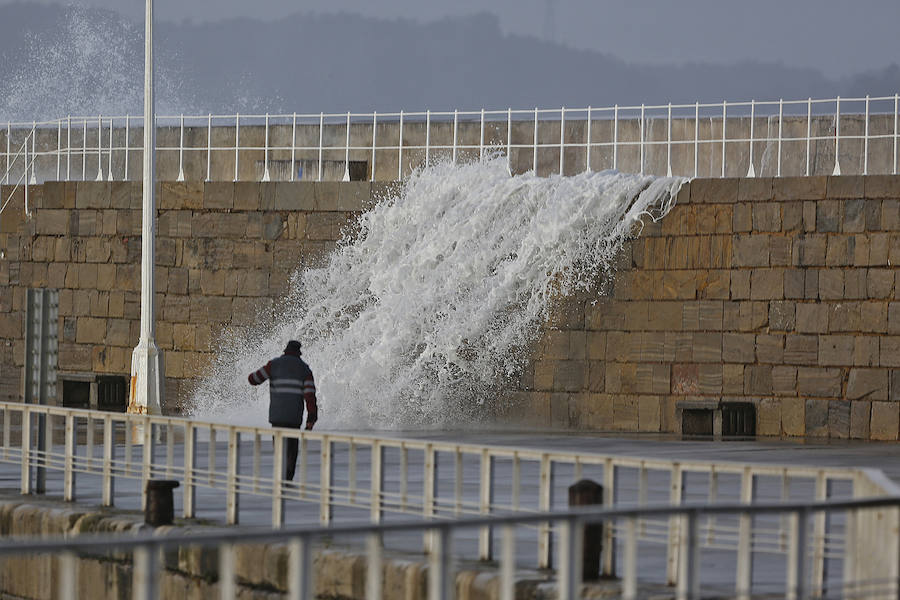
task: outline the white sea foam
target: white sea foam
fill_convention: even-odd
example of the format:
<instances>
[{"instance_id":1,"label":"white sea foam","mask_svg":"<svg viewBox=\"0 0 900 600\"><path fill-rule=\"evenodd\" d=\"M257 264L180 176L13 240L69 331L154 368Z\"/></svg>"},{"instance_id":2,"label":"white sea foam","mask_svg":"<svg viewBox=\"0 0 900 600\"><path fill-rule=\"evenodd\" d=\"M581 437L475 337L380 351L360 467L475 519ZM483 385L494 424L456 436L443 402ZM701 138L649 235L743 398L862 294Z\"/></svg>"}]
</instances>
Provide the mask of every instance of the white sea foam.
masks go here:
<instances>
[{"instance_id":1,"label":"white sea foam","mask_svg":"<svg viewBox=\"0 0 900 600\"><path fill-rule=\"evenodd\" d=\"M363 216L322 267L298 271L274 322L220 345L214 375L201 384L193 400L194 413L205 418L249 424L265 424L268 387L250 388L246 375L280 353L289 338L301 339L319 389L321 427L332 428L454 427L466 424L478 407L522 367L525 351L560 296L596 285L610 270L615 254L641 218L658 217L667 212L685 179L631 175L609 172L542 178L529 174L510 177L503 157L463 165L439 164L413 174L397 198L384 198Z\"/></svg>"},{"instance_id":2,"label":"white sea foam","mask_svg":"<svg viewBox=\"0 0 900 600\"><path fill-rule=\"evenodd\" d=\"M135 114L143 112L144 33L142 28L111 12L91 11L75 6L68 6L62 24L28 37L27 48L18 50L17 57L26 57L25 61L6 64L6 75L0 83L0 120L26 121L61 118L70 115L86 116ZM158 114L192 110L180 77L172 76L171 69L176 63L162 43L157 47L156 85Z\"/></svg>"}]
</instances>

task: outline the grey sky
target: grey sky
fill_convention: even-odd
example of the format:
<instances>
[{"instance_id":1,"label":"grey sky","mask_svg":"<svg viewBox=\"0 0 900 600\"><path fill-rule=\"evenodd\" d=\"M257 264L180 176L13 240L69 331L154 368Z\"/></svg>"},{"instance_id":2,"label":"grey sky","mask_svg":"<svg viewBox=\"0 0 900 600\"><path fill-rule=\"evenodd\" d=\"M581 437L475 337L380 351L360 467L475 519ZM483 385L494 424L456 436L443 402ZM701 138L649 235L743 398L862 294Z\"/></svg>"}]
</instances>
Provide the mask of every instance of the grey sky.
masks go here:
<instances>
[{"instance_id":1,"label":"grey sky","mask_svg":"<svg viewBox=\"0 0 900 600\"><path fill-rule=\"evenodd\" d=\"M353 0L155 0L159 19L208 21L240 16L275 20L287 14L306 11L325 12L343 11L388 19L405 18L422 21L489 11L499 16L504 33L546 37L548 7L552 2L556 40L570 47L603 51L629 62L649 64L682 64L686 62L729 63L743 59L782 63L788 66L815 68L832 78L880 68L900 61L900 38L895 31L900 20L900 0L889 0L679 0L458 0L437 2L433 0L383 0L364 2ZM79 0L85 4L113 9L137 18L142 14L143 0ZM17 0L28 2L45 2L49 0ZM0 0L5 5L14 0Z\"/></svg>"}]
</instances>

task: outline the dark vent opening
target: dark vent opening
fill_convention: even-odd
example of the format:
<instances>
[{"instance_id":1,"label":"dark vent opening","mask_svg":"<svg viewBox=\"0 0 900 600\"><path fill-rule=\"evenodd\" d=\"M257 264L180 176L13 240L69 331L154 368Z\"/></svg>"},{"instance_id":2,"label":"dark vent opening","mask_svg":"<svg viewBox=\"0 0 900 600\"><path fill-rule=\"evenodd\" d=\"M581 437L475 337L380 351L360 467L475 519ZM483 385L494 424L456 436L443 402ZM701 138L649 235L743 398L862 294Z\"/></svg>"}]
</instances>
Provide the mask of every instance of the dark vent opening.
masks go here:
<instances>
[{"instance_id":1,"label":"dark vent opening","mask_svg":"<svg viewBox=\"0 0 900 600\"><path fill-rule=\"evenodd\" d=\"M122 376L100 376L97 378L98 388L98 409L113 412L126 412L127 404L127 389L126 378Z\"/></svg>"},{"instance_id":2,"label":"dark vent opening","mask_svg":"<svg viewBox=\"0 0 900 600\"><path fill-rule=\"evenodd\" d=\"M86 409L90 408L90 381L72 380L63 380L62 385L62 403L65 408L73 408Z\"/></svg>"},{"instance_id":3,"label":"dark vent opening","mask_svg":"<svg viewBox=\"0 0 900 600\"><path fill-rule=\"evenodd\" d=\"M682 412L682 434L688 436L712 436L714 433L714 411L710 409L684 409Z\"/></svg>"},{"instance_id":4,"label":"dark vent opening","mask_svg":"<svg viewBox=\"0 0 900 600\"><path fill-rule=\"evenodd\" d=\"M722 408L722 433L723 437L751 437L756 435L756 407L751 403L725 403Z\"/></svg>"}]
</instances>

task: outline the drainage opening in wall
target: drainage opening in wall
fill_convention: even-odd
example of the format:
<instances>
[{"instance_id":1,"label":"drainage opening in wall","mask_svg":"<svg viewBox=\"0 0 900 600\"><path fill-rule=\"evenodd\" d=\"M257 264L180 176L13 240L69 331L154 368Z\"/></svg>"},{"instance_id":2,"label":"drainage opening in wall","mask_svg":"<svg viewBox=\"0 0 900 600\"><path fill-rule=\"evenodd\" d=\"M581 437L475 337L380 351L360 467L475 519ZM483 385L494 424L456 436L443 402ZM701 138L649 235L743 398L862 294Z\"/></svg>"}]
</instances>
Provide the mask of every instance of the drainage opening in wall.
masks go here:
<instances>
[{"instance_id":1,"label":"drainage opening in wall","mask_svg":"<svg viewBox=\"0 0 900 600\"><path fill-rule=\"evenodd\" d=\"M116 412L126 412L127 404L126 392L127 388L126 383L126 378L123 376L99 376L97 379L97 387L98 395L97 408L101 410Z\"/></svg>"},{"instance_id":2,"label":"drainage opening in wall","mask_svg":"<svg viewBox=\"0 0 900 600\"><path fill-rule=\"evenodd\" d=\"M63 407L67 408L90 409L91 389L91 382L87 380L62 379L62 403Z\"/></svg>"},{"instance_id":3,"label":"drainage opening in wall","mask_svg":"<svg viewBox=\"0 0 900 600\"><path fill-rule=\"evenodd\" d=\"M682 435L688 437L708 437L737 438L752 437L756 435L756 408L754 404L742 402L730 402L724 403L718 402L686 403L680 404L681 413Z\"/></svg>"},{"instance_id":4,"label":"drainage opening in wall","mask_svg":"<svg viewBox=\"0 0 900 600\"><path fill-rule=\"evenodd\" d=\"M62 405L67 408L96 409L113 412L125 412L127 407L127 378L123 376L100 376L75 374L62 377Z\"/></svg>"}]
</instances>

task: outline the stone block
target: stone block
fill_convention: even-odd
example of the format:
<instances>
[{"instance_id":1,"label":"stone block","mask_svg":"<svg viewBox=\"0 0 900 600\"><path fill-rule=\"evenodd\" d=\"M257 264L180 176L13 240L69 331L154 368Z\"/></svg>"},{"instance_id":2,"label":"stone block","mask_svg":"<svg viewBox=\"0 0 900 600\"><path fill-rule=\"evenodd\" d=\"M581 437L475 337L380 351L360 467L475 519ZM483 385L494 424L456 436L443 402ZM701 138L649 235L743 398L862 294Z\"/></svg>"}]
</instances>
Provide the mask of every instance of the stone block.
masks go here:
<instances>
[{"instance_id":1,"label":"stone block","mask_svg":"<svg viewBox=\"0 0 900 600\"><path fill-rule=\"evenodd\" d=\"M698 311L698 327L701 330L714 331L720 331L723 327L724 308L722 301L702 301L697 304Z\"/></svg>"},{"instance_id":2,"label":"stone block","mask_svg":"<svg viewBox=\"0 0 900 600\"><path fill-rule=\"evenodd\" d=\"M212 208L212 206L204 206L205 187L212 185L220 185L220 182L212 183L213 182L187 181L183 182L161 182L161 192L158 206L159 210L196 210L202 208ZM220 208L232 208L231 204Z\"/></svg>"},{"instance_id":3,"label":"stone block","mask_svg":"<svg viewBox=\"0 0 900 600\"><path fill-rule=\"evenodd\" d=\"M560 360L557 364L554 376L554 390L572 392L583 391L586 387L587 363L582 360Z\"/></svg>"},{"instance_id":4,"label":"stone block","mask_svg":"<svg viewBox=\"0 0 900 600\"><path fill-rule=\"evenodd\" d=\"M830 400L828 404L828 435L830 438L843 439L850 438L851 402L844 400Z\"/></svg>"},{"instance_id":5,"label":"stone block","mask_svg":"<svg viewBox=\"0 0 900 600\"><path fill-rule=\"evenodd\" d=\"M894 294L895 273L890 269L869 269L864 271L866 274L866 297L873 299L880 299L891 298Z\"/></svg>"},{"instance_id":6,"label":"stone block","mask_svg":"<svg viewBox=\"0 0 900 600\"><path fill-rule=\"evenodd\" d=\"M828 308L829 312L829 332L851 332L855 333L859 332L861 324L861 306L859 302L844 302L840 303L831 303Z\"/></svg>"},{"instance_id":7,"label":"stone block","mask_svg":"<svg viewBox=\"0 0 900 600\"><path fill-rule=\"evenodd\" d=\"M790 237L778 236L771 236L769 240L769 258L771 266L790 266L792 263L792 240Z\"/></svg>"},{"instance_id":8,"label":"stone block","mask_svg":"<svg viewBox=\"0 0 900 600\"><path fill-rule=\"evenodd\" d=\"M852 264L855 252L855 236L830 236L827 238L825 266L833 267L848 266Z\"/></svg>"},{"instance_id":9,"label":"stone block","mask_svg":"<svg viewBox=\"0 0 900 600\"><path fill-rule=\"evenodd\" d=\"M732 271L730 280L731 288L731 299L734 300L749 299L751 290L751 270L741 270L739 271Z\"/></svg>"},{"instance_id":10,"label":"stone block","mask_svg":"<svg viewBox=\"0 0 900 600\"><path fill-rule=\"evenodd\" d=\"M800 299L805 298L805 271L798 269L786 269L784 273L784 294L786 299Z\"/></svg>"},{"instance_id":11,"label":"stone block","mask_svg":"<svg viewBox=\"0 0 900 600\"><path fill-rule=\"evenodd\" d=\"M234 182L215 182L211 181L205 183L203 189L202 204L202 208L209 210L229 210L234 208L235 188ZM247 193L243 189L241 193Z\"/></svg>"},{"instance_id":12,"label":"stone block","mask_svg":"<svg viewBox=\"0 0 900 600\"><path fill-rule=\"evenodd\" d=\"M884 441L894 441L898 439L898 429L900 429L900 403L894 402L888 402L872 401L871 406L870 439Z\"/></svg>"},{"instance_id":13,"label":"stone block","mask_svg":"<svg viewBox=\"0 0 900 600\"><path fill-rule=\"evenodd\" d=\"M769 303L769 326L770 330L779 331L790 331L794 330L796 323L796 303L788 301L773 301Z\"/></svg>"},{"instance_id":14,"label":"stone block","mask_svg":"<svg viewBox=\"0 0 900 600\"><path fill-rule=\"evenodd\" d=\"M553 389L554 384L556 360L538 360L534 362L534 386L537 391L549 391Z\"/></svg>"},{"instance_id":15,"label":"stone block","mask_svg":"<svg viewBox=\"0 0 900 600\"><path fill-rule=\"evenodd\" d=\"M798 303L796 306L796 330L801 333L826 333L828 330L828 305L820 303Z\"/></svg>"},{"instance_id":16,"label":"stone block","mask_svg":"<svg viewBox=\"0 0 900 600\"><path fill-rule=\"evenodd\" d=\"M803 298L811 300L819 300L819 271L810 269L805 272L804 277L804 289Z\"/></svg>"},{"instance_id":17,"label":"stone block","mask_svg":"<svg viewBox=\"0 0 900 600\"><path fill-rule=\"evenodd\" d=\"M811 437L828 437L828 432L829 400L820 399L807 399L805 410L805 435Z\"/></svg>"},{"instance_id":18,"label":"stone block","mask_svg":"<svg viewBox=\"0 0 900 600\"><path fill-rule=\"evenodd\" d=\"M850 400L878 400L885 401L889 399L888 394L888 371L885 369L866 369L854 368L850 370L847 388L846 397Z\"/></svg>"},{"instance_id":19,"label":"stone block","mask_svg":"<svg viewBox=\"0 0 900 600\"><path fill-rule=\"evenodd\" d=\"M99 344L104 342L106 333L106 319L87 317L79 317L77 322L76 337L77 344Z\"/></svg>"},{"instance_id":20,"label":"stone block","mask_svg":"<svg viewBox=\"0 0 900 600\"><path fill-rule=\"evenodd\" d=\"M666 333L661 331L659 332L644 332L641 336L641 347L640 360L644 362L658 363L661 362L669 362L674 359L674 354L670 348L666 344Z\"/></svg>"},{"instance_id":21,"label":"stone block","mask_svg":"<svg viewBox=\"0 0 900 600\"><path fill-rule=\"evenodd\" d=\"M747 365L744 370L744 392L746 395L769 396L773 394L773 388L772 365Z\"/></svg>"},{"instance_id":22,"label":"stone block","mask_svg":"<svg viewBox=\"0 0 900 600\"><path fill-rule=\"evenodd\" d=\"M842 379L841 370L837 368L822 368L798 367L797 384L798 395L803 396L825 398L836 398L841 396L842 388Z\"/></svg>"},{"instance_id":23,"label":"stone block","mask_svg":"<svg viewBox=\"0 0 900 600\"><path fill-rule=\"evenodd\" d=\"M857 300L867 298L867 275L865 269L848 269L843 272L844 276L844 293L843 298Z\"/></svg>"},{"instance_id":24,"label":"stone block","mask_svg":"<svg viewBox=\"0 0 900 600\"><path fill-rule=\"evenodd\" d=\"M733 333L727 332L722 334L721 342L722 346L721 360L727 363L753 363L755 360L755 335L748 333Z\"/></svg>"},{"instance_id":25,"label":"stone block","mask_svg":"<svg viewBox=\"0 0 900 600\"><path fill-rule=\"evenodd\" d=\"M864 197L864 185L865 177L856 175L844 175L840 176L827 176L826 197L836 199L841 199L845 198L856 199Z\"/></svg>"},{"instance_id":26,"label":"stone block","mask_svg":"<svg viewBox=\"0 0 900 600\"><path fill-rule=\"evenodd\" d=\"M783 360L785 335L769 334L758 334L756 337L756 356L757 362L762 364L769 363L781 363Z\"/></svg>"},{"instance_id":27,"label":"stone block","mask_svg":"<svg viewBox=\"0 0 900 600\"><path fill-rule=\"evenodd\" d=\"M844 298L844 271L835 269L825 269L819 272L819 298L826 300L840 300Z\"/></svg>"},{"instance_id":28,"label":"stone block","mask_svg":"<svg viewBox=\"0 0 900 600\"><path fill-rule=\"evenodd\" d=\"M683 326L683 308L684 304L680 302L655 302L647 304L647 318L643 329L651 331L680 330ZM630 328L630 324L636 324L636 319L631 318L630 313L630 309L626 306L626 326Z\"/></svg>"},{"instance_id":29,"label":"stone block","mask_svg":"<svg viewBox=\"0 0 900 600\"><path fill-rule=\"evenodd\" d=\"M774 232L781 231L781 207L780 203L768 202L758 202L753 204L753 230L757 232Z\"/></svg>"},{"instance_id":30,"label":"stone block","mask_svg":"<svg viewBox=\"0 0 900 600\"><path fill-rule=\"evenodd\" d=\"M785 435L792 436L803 436L805 433L805 423L806 401L802 398L781 398L782 416L782 430Z\"/></svg>"},{"instance_id":31,"label":"stone block","mask_svg":"<svg viewBox=\"0 0 900 600\"><path fill-rule=\"evenodd\" d=\"M869 250L867 265L872 266L890 266L894 261L889 260L890 254L896 254L896 245L894 242L894 236L883 233L872 233L867 235Z\"/></svg>"},{"instance_id":32,"label":"stone block","mask_svg":"<svg viewBox=\"0 0 900 600\"><path fill-rule=\"evenodd\" d=\"M781 402L779 399L765 398L760 400L758 406L757 435L764 436L780 436L782 432L781 413Z\"/></svg>"},{"instance_id":33,"label":"stone block","mask_svg":"<svg viewBox=\"0 0 900 600\"><path fill-rule=\"evenodd\" d=\"M860 322L859 327L862 332L882 333L887 330L887 318L888 306L886 302L869 301L860 303Z\"/></svg>"},{"instance_id":34,"label":"stone block","mask_svg":"<svg viewBox=\"0 0 900 600\"><path fill-rule=\"evenodd\" d=\"M233 186L232 197L232 206L234 210L249 211L257 211L261 209L260 184L256 182L242 181L229 184ZM228 187L229 183L225 182L223 187L215 190L211 190L210 204L222 203L221 204L227 205ZM213 196L222 196L218 200ZM204 197L206 194L206 190L204 190Z\"/></svg>"},{"instance_id":35,"label":"stone block","mask_svg":"<svg viewBox=\"0 0 900 600\"><path fill-rule=\"evenodd\" d=\"M839 232L841 228L841 203L836 200L820 200L816 206L816 231L820 233L832 233Z\"/></svg>"},{"instance_id":36,"label":"stone block","mask_svg":"<svg viewBox=\"0 0 900 600\"><path fill-rule=\"evenodd\" d=\"M769 235L743 234L734 236L733 247L732 265L736 267L749 267L768 266L769 262Z\"/></svg>"},{"instance_id":37,"label":"stone block","mask_svg":"<svg viewBox=\"0 0 900 600\"><path fill-rule=\"evenodd\" d=\"M843 202L843 225L842 230L846 233L859 233L866 230L865 200L860 197L859 199L848 199Z\"/></svg>"},{"instance_id":38,"label":"stone block","mask_svg":"<svg viewBox=\"0 0 900 600\"><path fill-rule=\"evenodd\" d=\"M659 432L661 428L661 407L660 398L656 396L640 396L638 399L638 430L642 432Z\"/></svg>"},{"instance_id":39,"label":"stone block","mask_svg":"<svg viewBox=\"0 0 900 600\"><path fill-rule=\"evenodd\" d=\"M853 355L854 347L854 337L850 335L820 335L818 346L819 351L818 362L819 366L843 366L848 364L849 358Z\"/></svg>"},{"instance_id":40,"label":"stone block","mask_svg":"<svg viewBox=\"0 0 900 600\"><path fill-rule=\"evenodd\" d=\"M750 296L751 300L778 300L784 297L783 285L784 273L784 269L753 269L751 273L751 291Z\"/></svg>"},{"instance_id":41,"label":"stone block","mask_svg":"<svg viewBox=\"0 0 900 600\"><path fill-rule=\"evenodd\" d=\"M76 209L103 209L110 208L110 186L108 182L85 181L80 181L76 183Z\"/></svg>"},{"instance_id":42,"label":"stone block","mask_svg":"<svg viewBox=\"0 0 900 600\"><path fill-rule=\"evenodd\" d=\"M774 199L774 178L768 177L757 177L753 178L740 178L738 186L738 200L742 202L762 202L769 201Z\"/></svg>"},{"instance_id":43,"label":"stone block","mask_svg":"<svg viewBox=\"0 0 900 600\"><path fill-rule=\"evenodd\" d=\"M778 396L797 396L797 367L777 365L772 368L772 385L773 393Z\"/></svg>"},{"instance_id":44,"label":"stone block","mask_svg":"<svg viewBox=\"0 0 900 600\"><path fill-rule=\"evenodd\" d=\"M672 387L672 393L676 395L690 396L699 394L699 365L693 364L676 364L672 366L672 379L671 383Z\"/></svg>"},{"instance_id":45,"label":"stone block","mask_svg":"<svg viewBox=\"0 0 900 600\"><path fill-rule=\"evenodd\" d=\"M900 367L900 337L896 336L882 336L879 341L880 349L879 347L880 365L884 367Z\"/></svg>"},{"instance_id":46,"label":"stone block","mask_svg":"<svg viewBox=\"0 0 900 600\"><path fill-rule=\"evenodd\" d=\"M691 194L690 198L692 203L733 203L737 201L738 197L738 186L740 179L734 178L710 178L706 179L698 179L691 182Z\"/></svg>"},{"instance_id":47,"label":"stone block","mask_svg":"<svg viewBox=\"0 0 900 600\"><path fill-rule=\"evenodd\" d=\"M70 211L66 210L54 210L43 209L34 211L35 233L39 235L67 235L69 228ZM8 218L4 215L4 219Z\"/></svg>"},{"instance_id":48,"label":"stone block","mask_svg":"<svg viewBox=\"0 0 900 600\"><path fill-rule=\"evenodd\" d=\"M856 336L854 340L853 361L853 365L866 367L869 366L878 366L880 362L879 358L880 354L879 349L879 338L874 336Z\"/></svg>"},{"instance_id":49,"label":"stone block","mask_svg":"<svg viewBox=\"0 0 900 600\"><path fill-rule=\"evenodd\" d=\"M824 266L825 264L827 241L827 237L820 234L805 234L797 237L794 241L792 247L792 264L795 266L807 267L812 266Z\"/></svg>"},{"instance_id":50,"label":"stone block","mask_svg":"<svg viewBox=\"0 0 900 600\"><path fill-rule=\"evenodd\" d=\"M316 210L316 183L312 182L278 182L275 187L274 208L277 210L312 211Z\"/></svg>"},{"instance_id":51,"label":"stone block","mask_svg":"<svg viewBox=\"0 0 900 600\"><path fill-rule=\"evenodd\" d=\"M592 360L603 360L606 356L606 350L607 336L606 332L598 331L588 331L586 335L587 357Z\"/></svg>"},{"instance_id":52,"label":"stone block","mask_svg":"<svg viewBox=\"0 0 900 600\"><path fill-rule=\"evenodd\" d=\"M750 233L753 229L752 205L748 203L741 203L734 206L732 212L732 223L731 228L734 233Z\"/></svg>"},{"instance_id":53,"label":"stone block","mask_svg":"<svg viewBox=\"0 0 900 600\"><path fill-rule=\"evenodd\" d=\"M743 394L744 382L744 372L745 366L742 364L724 364L722 367L722 393L726 394L737 395Z\"/></svg>"},{"instance_id":54,"label":"stone block","mask_svg":"<svg viewBox=\"0 0 900 600\"><path fill-rule=\"evenodd\" d=\"M852 439L870 439L871 402L867 401L850 401L850 416L849 437Z\"/></svg>"},{"instance_id":55,"label":"stone block","mask_svg":"<svg viewBox=\"0 0 900 600\"><path fill-rule=\"evenodd\" d=\"M695 333L693 336L693 360L696 362L722 362L723 333Z\"/></svg>"},{"instance_id":56,"label":"stone block","mask_svg":"<svg viewBox=\"0 0 900 600\"><path fill-rule=\"evenodd\" d=\"M825 198L827 179L825 176L811 176L809 177L782 177L774 179L774 198L779 201L804 200L820 200Z\"/></svg>"},{"instance_id":57,"label":"stone block","mask_svg":"<svg viewBox=\"0 0 900 600\"><path fill-rule=\"evenodd\" d=\"M803 225L802 230L805 232L816 232L816 202L807 201L802 203L802 219Z\"/></svg>"},{"instance_id":58,"label":"stone block","mask_svg":"<svg viewBox=\"0 0 900 600\"><path fill-rule=\"evenodd\" d=\"M881 199L885 198L892 199L896 199L900 198L900 177L893 175L869 175L864 178L864 184L865 188L864 193L865 197L871 199Z\"/></svg>"}]
</instances>

